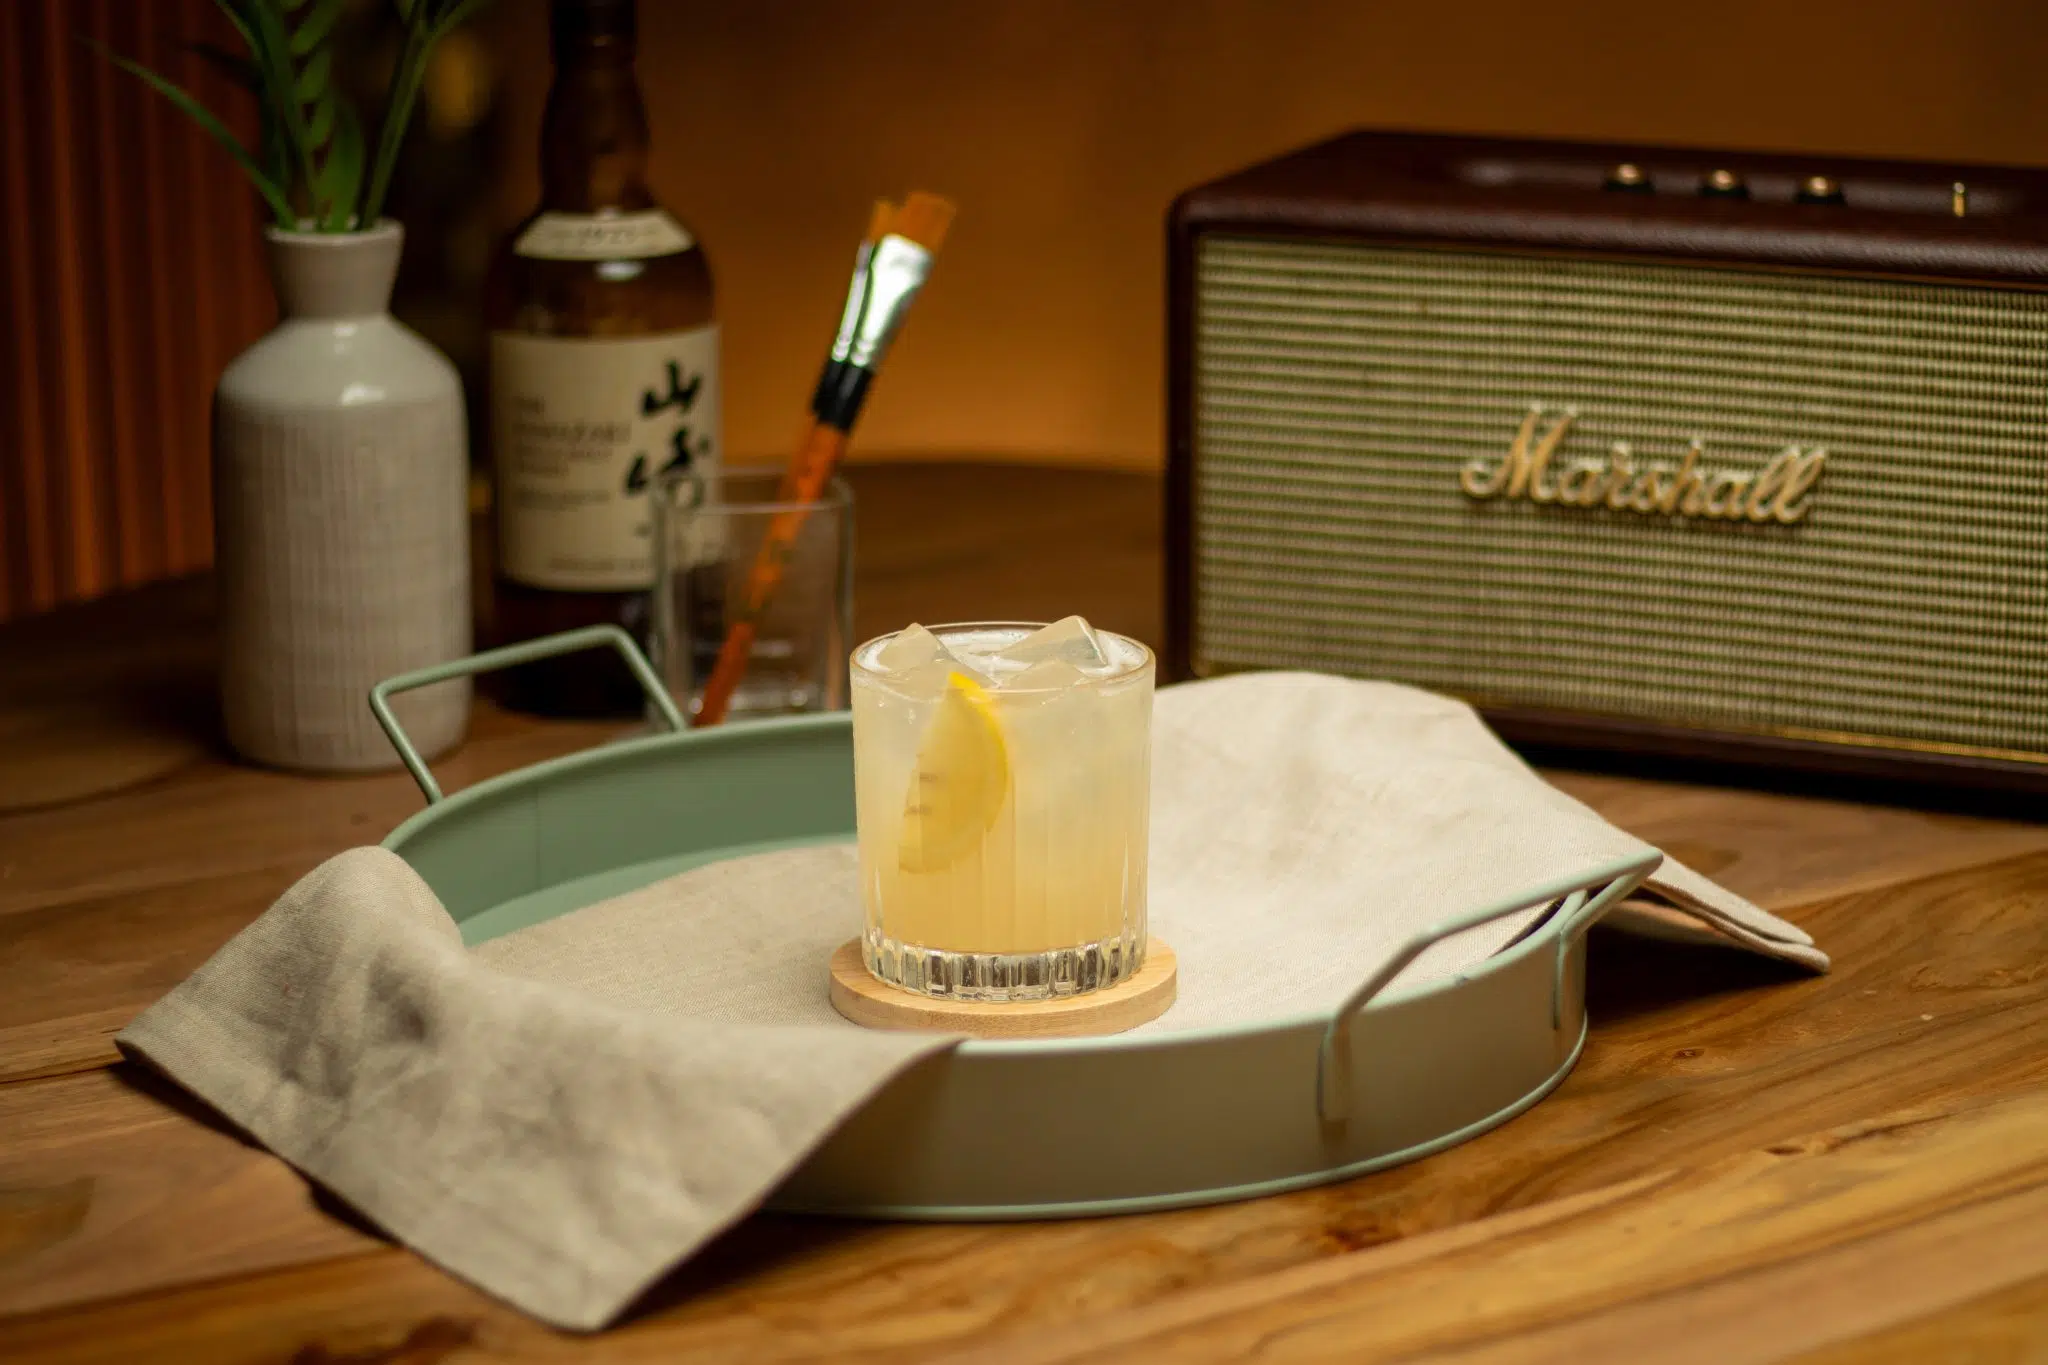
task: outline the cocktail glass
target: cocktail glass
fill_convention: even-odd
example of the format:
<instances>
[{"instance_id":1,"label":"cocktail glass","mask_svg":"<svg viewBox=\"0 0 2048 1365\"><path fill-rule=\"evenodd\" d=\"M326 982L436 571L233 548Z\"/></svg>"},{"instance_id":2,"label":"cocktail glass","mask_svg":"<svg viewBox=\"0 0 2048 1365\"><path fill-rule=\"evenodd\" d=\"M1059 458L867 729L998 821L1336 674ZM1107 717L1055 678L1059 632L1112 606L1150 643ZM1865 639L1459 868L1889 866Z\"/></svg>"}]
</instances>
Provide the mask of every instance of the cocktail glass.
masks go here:
<instances>
[{"instance_id":1,"label":"cocktail glass","mask_svg":"<svg viewBox=\"0 0 2048 1365\"><path fill-rule=\"evenodd\" d=\"M1135 973L1144 959L1153 657L1143 645L1071 617L1051 625L991 622L907 628L856 649L851 668L859 855L865 915L863 957L869 972L886 983L925 995L984 1001L1024 1001L1073 995L1114 985Z\"/></svg>"}]
</instances>

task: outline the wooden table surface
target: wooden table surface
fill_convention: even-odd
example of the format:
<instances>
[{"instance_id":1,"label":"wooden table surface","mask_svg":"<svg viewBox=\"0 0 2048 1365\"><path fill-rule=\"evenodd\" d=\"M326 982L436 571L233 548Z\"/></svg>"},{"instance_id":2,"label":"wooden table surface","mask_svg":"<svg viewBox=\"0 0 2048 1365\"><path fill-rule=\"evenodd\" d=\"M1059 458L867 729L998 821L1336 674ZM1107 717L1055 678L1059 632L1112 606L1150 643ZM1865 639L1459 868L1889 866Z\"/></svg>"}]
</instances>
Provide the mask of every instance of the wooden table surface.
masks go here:
<instances>
[{"instance_id":1,"label":"wooden table surface","mask_svg":"<svg viewBox=\"0 0 2048 1365\"><path fill-rule=\"evenodd\" d=\"M1813 979L1739 953L1594 934L1589 969L1590 1039L1576 1071L1555 1095L1498 1131L1407 1167L1300 1194L1176 1213L1023 1225L917 1227L756 1216L664 1282L615 1330L585 1339L543 1329L392 1245L158 1079L118 1061L109 1037L328 854L379 838L420 803L403 774L320 780L240 767L222 752L210 711L208 585L192 580L0 629L0 1357L10 1361L407 1362L582 1359L983 1360L1931 1361L2048 1359L2048 824L1796 793L1573 770L1550 775L1613 820L1811 930L1836 959L1834 973ZM860 630L875 632L911 619L1086 614L1107 627L1158 638L1158 485L1147 477L1011 468L877 466L858 469ZM450 788L604 739L608 726L534 722L479 704L467 746L438 766Z\"/></svg>"}]
</instances>

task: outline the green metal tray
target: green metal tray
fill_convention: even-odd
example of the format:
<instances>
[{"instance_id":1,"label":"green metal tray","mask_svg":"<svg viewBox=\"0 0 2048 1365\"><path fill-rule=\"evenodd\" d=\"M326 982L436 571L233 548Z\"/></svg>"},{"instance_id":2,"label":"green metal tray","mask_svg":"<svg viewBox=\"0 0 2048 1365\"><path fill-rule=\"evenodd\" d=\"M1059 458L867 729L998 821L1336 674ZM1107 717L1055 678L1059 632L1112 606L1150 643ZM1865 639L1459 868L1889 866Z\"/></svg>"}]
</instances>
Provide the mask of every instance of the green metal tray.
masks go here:
<instances>
[{"instance_id":1,"label":"green metal tray","mask_svg":"<svg viewBox=\"0 0 2048 1365\"><path fill-rule=\"evenodd\" d=\"M852 1216L937 1220L1036 1218L1151 1210L1261 1196L1343 1179L1428 1155L1504 1123L1539 1100L1567 1076L1584 1043L1583 931L1654 869L1656 855L1604 866L1450 918L1414 940L1335 1012L1186 1032L1029 1041L971 1041L902 1075L852 1116L778 1189L771 1207ZM690 731L646 661L621 630L601 626L511 647L388 680L372 691L371 706L430 803L383 841L421 874L474 944L709 862L768 850L854 837L851 718L842 712ZM445 797L388 706L393 693L540 657L604 645L618 649L648 691L652 716L668 730L539 764ZM1387 991L1398 971L1436 941L1487 921L1539 906L1551 912L1515 945L1460 976Z\"/></svg>"}]
</instances>

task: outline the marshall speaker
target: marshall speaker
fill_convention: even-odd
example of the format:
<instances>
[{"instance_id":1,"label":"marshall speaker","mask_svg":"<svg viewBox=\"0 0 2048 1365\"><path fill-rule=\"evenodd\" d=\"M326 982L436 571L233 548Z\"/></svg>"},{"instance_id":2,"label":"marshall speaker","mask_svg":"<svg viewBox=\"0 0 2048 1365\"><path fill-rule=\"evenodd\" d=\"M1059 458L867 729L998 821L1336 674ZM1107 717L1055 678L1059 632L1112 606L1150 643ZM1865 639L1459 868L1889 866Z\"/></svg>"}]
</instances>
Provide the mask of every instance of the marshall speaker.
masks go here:
<instances>
[{"instance_id":1,"label":"marshall speaker","mask_svg":"<svg viewBox=\"0 0 2048 1365\"><path fill-rule=\"evenodd\" d=\"M1179 677L1292 667L1398 680L1469 698L1508 738L2048 791L2048 173L1995 168L1357 132L1188 192L1171 215L1167 670Z\"/></svg>"}]
</instances>

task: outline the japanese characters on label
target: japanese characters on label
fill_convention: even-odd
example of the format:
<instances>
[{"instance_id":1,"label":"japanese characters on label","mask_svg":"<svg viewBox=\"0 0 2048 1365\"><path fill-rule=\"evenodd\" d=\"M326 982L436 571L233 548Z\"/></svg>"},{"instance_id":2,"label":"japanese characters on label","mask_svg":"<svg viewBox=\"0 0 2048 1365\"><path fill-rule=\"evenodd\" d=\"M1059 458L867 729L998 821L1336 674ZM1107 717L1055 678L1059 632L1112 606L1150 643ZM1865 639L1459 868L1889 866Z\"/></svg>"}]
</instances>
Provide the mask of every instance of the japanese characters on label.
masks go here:
<instances>
[{"instance_id":1,"label":"japanese characters on label","mask_svg":"<svg viewBox=\"0 0 2048 1365\"><path fill-rule=\"evenodd\" d=\"M493 449L496 469L500 573L533 587L572 590L636 590L651 585L653 572L648 489L673 470L712 472L718 465L720 422L717 327L620 339L552 338L498 332L491 339Z\"/></svg>"}]
</instances>

